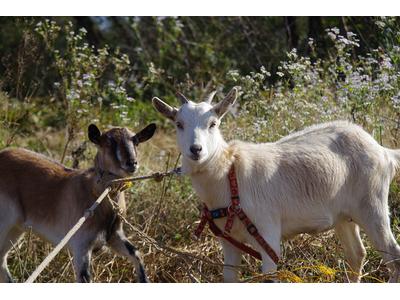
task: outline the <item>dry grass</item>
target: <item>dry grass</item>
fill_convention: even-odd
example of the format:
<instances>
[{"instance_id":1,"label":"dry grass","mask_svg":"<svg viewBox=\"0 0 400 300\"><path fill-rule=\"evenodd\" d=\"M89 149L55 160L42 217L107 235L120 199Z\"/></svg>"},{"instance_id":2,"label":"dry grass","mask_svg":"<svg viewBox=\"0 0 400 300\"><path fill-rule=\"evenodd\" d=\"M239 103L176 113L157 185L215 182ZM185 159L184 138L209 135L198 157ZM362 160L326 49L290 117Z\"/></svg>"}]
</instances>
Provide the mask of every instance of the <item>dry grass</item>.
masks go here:
<instances>
[{"instance_id":1,"label":"dry grass","mask_svg":"<svg viewBox=\"0 0 400 300\"><path fill-rule=\"evenodd\" d=\"M152 282L222 282L223 255L217 240L208 231L199 242L191 238L198 219L200 203L187 178L169 177L160 182L144 181L135 183L132 189L127 192L127 219L129 223L125 227L128 237L143 253L146 269ZM282 263L278 266L279 272L274 276L283 282L347 282L349 269L344 259L340 245L332 231L318 236L301 235L293 240L283 243ZM15 281L24 282L28 277L51 250L53 246L44 242L29 231L22 240L14 247L9 257L9 267ZM173 133L158 132L151 142L140 146L141 160L140 175L172 168L178 159ZM113 255L109 250L105 249L93 255L92 268L94 282L135 282L134 268L127 260ZM38 282L74 282L74 277L70 254L64 249L38 278ZM38 132L37 135L14 140L14 145L29 147L36 140L41 140L40 149L46 149L43 153L59 158L64 136L62 132ZM368 255L365 267L363 281L372 282L382 282L388 279L387 269L382 265L380 256L373 250L365 238ZM241 279L245 282L262 282L267 278L260 273L261 263L246 255L241 266ZM394 226L395 235L399 237L400 231L398 227ZM87 156L93 157L94 150L92 146ZM81 163L85 166L90 165L90 159ZM71 163L71 157L67 157L67 162ZM396 197L397 191L391 198ZM392 208L398 210L397 205Z\"/></svg>"}]
</instances>

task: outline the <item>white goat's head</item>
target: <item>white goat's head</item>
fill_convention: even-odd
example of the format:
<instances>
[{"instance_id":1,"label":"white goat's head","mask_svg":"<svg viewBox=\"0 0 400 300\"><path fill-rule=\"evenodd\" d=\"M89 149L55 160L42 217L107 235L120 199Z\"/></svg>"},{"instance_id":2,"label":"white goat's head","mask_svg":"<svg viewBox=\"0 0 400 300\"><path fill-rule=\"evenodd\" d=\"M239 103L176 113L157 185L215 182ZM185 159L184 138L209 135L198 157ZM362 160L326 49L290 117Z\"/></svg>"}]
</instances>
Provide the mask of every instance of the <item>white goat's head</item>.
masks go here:
<instances>
[{"instance_id":1,"label":"white goat's head","mask_svg":"<svg viewBox=\"0 0 400 300\"><path fill-rule=\"evenodd\" d=\"M155 96L152 100L154 107L165 116L174 122L177 130L177 142L183 157L188 159L192 164L200 164L208 160L216 151L223 141L222 137L219 130L220 121L237 99L238 90L235 86L226 96L222 101L214 105L210 104L216 92L211 93L204 102L195 103L186 99L187 98L178 92L178 97L182 104L179 109L170 106Z\"/></svg>"}]
</instances>

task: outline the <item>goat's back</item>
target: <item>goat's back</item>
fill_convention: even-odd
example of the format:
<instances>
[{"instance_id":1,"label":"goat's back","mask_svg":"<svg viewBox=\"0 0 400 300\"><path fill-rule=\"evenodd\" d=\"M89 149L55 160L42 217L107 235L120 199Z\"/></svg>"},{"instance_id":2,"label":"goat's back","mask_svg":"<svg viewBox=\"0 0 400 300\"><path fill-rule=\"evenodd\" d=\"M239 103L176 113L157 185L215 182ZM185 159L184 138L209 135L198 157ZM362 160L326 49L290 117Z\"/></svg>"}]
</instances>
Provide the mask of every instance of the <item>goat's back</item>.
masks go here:
<instances>
[{"instance_id":1,"label":"goat's back","mask_svg":"<svg viewBox=\"0 0 400 300\"><path fill-rule=\"evenodd\" d=\"M394 174L397 161L391 150L382 147L366 132L360 127L348 122L339 121L327 123L310 127L296 133L289 135L274 143L254 144L235 141L230 144L232 151L238 158L236 162L239 183L244 200L249 197L248 204L242 204L252 206L256 214L265 215L275 210L277 216L281 216L287 227L293 224L293 228L283 229L288 234L298 230L298 232L318 231L333 226L339 216L349 214L363 206L363 201L369 201L371 195L380 193L379 189L387 187ZM250 199L253 195L257 195L258 200ZM268 205L263 205L267 201Z\"/></svg>"},{"instance_id":2,"label":"goat's back","mask_svg":"<svg viewBox=\"0 0 400 300\"><path fill-rule=\"evenodd\" d=\"M69 169L58 163L44 156L25 149L15 148L8 148L0 152L0 184L0 193L2 202L9 201L8 206L18 208L24 220L30 220L34 222L50 224L56 222L61 210L66 210L65 203L69 200L69 206L75 205L73 197L66 199L66 195L71 194L65 189L71 189L71 183L74 179L74 177L79 176L80 171ZM72 213L70 209L66 213Z\"/></svg>"}]
</instances>

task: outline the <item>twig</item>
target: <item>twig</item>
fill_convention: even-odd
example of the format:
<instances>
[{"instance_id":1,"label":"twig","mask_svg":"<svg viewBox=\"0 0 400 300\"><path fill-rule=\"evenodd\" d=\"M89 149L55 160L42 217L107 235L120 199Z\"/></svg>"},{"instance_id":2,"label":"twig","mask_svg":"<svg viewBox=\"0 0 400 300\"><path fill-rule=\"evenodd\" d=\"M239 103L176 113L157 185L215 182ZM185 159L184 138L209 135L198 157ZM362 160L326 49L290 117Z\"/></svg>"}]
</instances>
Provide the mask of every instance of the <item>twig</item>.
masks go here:
<instances>
[{"instance_id":1,"label":"twig","mask_svg":"<svg viewBox=\"0 0 400 300\"><path fill-rule=\"evenodd\" d=\"M135 177L127 177L119 179L115 179L109 182L110 185L121 183L138 181L142 180L153 179L161 179L164 177L170 176L173 175L179 175L181 174L181 170L180 168L176 168L174 169L169 171L163 172L157 172L150 175L141 176Z\"/></svg>"}]
</instances>

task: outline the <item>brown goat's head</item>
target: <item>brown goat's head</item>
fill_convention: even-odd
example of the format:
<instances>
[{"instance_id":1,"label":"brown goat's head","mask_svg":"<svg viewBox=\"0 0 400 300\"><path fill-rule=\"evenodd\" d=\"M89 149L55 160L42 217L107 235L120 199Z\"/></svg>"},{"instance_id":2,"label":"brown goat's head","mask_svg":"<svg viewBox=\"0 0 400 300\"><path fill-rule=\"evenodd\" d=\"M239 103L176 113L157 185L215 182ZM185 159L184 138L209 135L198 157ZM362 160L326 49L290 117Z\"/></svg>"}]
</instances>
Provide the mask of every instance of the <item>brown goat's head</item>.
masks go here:
<instances>
[{"instance_id":1,"label":"brown goat's head","mask_svg":"<svg viewBox=\"0 0 400 300\"><path fill-rule=\"evenodd\" d=\"M137 152L137 146L142 143L150 139L153 135L156 129L156 125L151 123L136 134L126 128L113 128L103 133L98 128L96 125L92 124L88 127L88 134L90 141L96 145L98 149L96 160L96 167L121 177L128 176L136 171L138 167Z\"/></svg>"}]
</instances>

